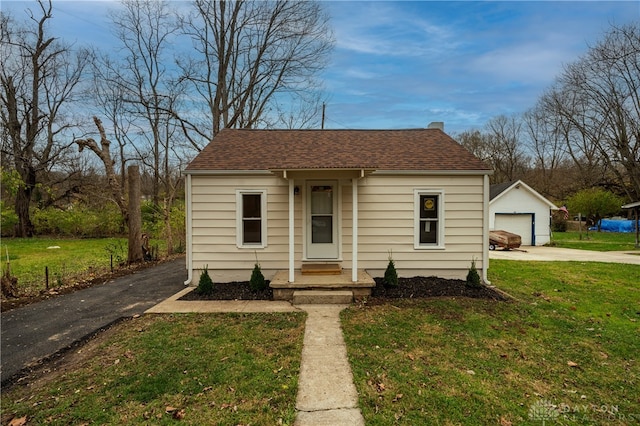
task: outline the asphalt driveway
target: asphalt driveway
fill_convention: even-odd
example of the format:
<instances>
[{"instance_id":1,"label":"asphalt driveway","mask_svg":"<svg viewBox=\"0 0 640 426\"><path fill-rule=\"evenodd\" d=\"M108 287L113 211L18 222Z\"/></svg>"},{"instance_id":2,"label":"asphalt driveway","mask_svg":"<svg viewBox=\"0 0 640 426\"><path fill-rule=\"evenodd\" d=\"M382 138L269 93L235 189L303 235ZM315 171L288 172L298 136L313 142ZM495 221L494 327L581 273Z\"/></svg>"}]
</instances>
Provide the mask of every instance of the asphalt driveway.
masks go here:
<instances>
[{"instance_id":1,"label":"asphalt driveway","mask_svg":"<svg viewBox=\"0 0 640 426\"><path fill-rule=\"evenodd\" d=\"M634 264L640 265L640 250L602 252L542 246L524 246L519 250L497 250L489 252L489 259L496 259L536 261L581 261Z\"/></svg>"},{"instance_id":2,"label":"asphalt driveway","mask_svg":"<svg viewBox=\"0 0 640 426\"><path fill-rule=\"evenodd\" d=\"M141 313L184 288L184 282L187 277L184 257L174 260L118 278L104 284L98 285L12 310L1 314L1 381L3 385L24 368L37 362L70 346L74 343L124 317L130 317Z\"/></svg>"}]
</instances>

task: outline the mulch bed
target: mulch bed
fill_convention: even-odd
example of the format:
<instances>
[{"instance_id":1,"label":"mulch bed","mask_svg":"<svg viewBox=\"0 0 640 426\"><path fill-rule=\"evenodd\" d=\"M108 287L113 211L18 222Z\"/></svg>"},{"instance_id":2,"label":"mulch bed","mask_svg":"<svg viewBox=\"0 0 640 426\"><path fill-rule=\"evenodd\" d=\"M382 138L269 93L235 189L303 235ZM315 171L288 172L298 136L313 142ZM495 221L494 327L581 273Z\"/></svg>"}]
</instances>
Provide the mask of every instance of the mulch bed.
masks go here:
<instances>
[{"instance_id":1,"label":"mulch bed","mask_svg":"<svg viewBox=\"0 0 640 426\"><path fill-rule=\"evenodd\" d=\"M273 292L269 286L269 282L268 280L266 289L258 291L251 290L248 280L243 282L214 283L214 291L208 295L202 295L198 293L197 289L190 292L178 299L182 301L213 300L273 300Z\"/></svg>"},{"instance_id":2,"label":"mulch bed","mask_svg":"<svg viewBox=\"0 0 640 426\"><path fill-rule=\"evenodd\" d=\"M440 297L465 297L503 301L508 299L504 294L490 287L470 288L464 280L446 279L435 277L414 277L410 278L399 278L399 285L395 287L385 287L382 278L375 278L376 285L372 290L371 299L376 300L421 298ZM268 287L264 290L256 292L250 289L249 282L232 282L230 283L214 283L214 292L210 295L201 295L195 290L183 296L178 300L273 300L273 290Z\"/></svg>"}]
</instances>

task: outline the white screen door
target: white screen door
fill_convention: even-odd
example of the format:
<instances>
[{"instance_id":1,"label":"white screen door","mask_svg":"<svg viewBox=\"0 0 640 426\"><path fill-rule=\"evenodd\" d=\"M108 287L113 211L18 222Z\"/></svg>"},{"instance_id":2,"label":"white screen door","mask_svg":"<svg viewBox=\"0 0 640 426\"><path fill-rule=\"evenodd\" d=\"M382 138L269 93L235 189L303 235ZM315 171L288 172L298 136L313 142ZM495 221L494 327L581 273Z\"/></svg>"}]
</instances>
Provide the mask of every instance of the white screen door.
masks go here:
<instances>
[{"instance_id":1,"label":"white screen door","mask_svg":"<svg viewBox=\"0 0 640 426\"><path fill-rule=\"evenodd\" d=\"M338 186L336 181L313 181L307 183L307 192L308 196L307 203L307 258L312 259L338 259L337 204L337 190Z\"/></svg>"}]
</instances>

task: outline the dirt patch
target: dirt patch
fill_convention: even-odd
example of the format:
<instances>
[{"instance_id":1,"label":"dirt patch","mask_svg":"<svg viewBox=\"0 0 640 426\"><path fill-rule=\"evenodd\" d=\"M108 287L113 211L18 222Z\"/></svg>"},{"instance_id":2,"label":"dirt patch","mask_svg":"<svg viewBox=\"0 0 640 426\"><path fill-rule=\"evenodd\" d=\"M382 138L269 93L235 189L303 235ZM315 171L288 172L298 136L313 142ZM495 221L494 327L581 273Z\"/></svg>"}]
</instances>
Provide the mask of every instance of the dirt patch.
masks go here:
<instances>
[{"instance_id":1,"label":"dirt patch","mask_svg":"<svg viewBox=\"0 0 640 426\"><path fill-rule=\"evenodd\" d=\"M485 286L478 288L469 287L464 280L446 279L435 277L414 277L410 278L400 278L397 287L385 287L382 278L375 278L376 285L372 290L370 301L405 298L455 297L464 297L494 300L508 300L504 294L493 288ZM256 292L250 289L249 282L233 282L229 283L215 283L212 295L202 295L193 290L178 300L273 300L273 291L269 288Z\"/></svg>"}]
</instances>

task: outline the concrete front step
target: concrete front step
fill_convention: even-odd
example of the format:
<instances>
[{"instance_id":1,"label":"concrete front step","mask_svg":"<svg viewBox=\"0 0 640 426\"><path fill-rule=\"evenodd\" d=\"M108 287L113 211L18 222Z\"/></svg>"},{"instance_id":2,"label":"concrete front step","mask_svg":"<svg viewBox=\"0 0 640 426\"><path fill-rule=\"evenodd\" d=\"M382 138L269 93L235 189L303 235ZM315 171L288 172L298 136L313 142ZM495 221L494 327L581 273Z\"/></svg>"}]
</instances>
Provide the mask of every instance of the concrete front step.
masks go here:
<instances>
[{"instance_id":1,"label":"concrete front step","mask_svg":"<svg viewBox=\"0 0 640 426\"><path fill-rule=\"evenodd\" d=\"M334 263L313 264L303 264L301 267L301 273L304 275L339 275L343 272L340 264Z\"/></svg>"},{"instance_id":2,"label":"concrete front step","mask_svg":"<svg viewBox=\"0 0 640 426\"><path fill-rule=\"evenodd\" d=\"M292 304L296 305L313 304L351 304L354 296L352 291L342 290L295 290L293 294Z\"/></svg>"}]
</instances>

